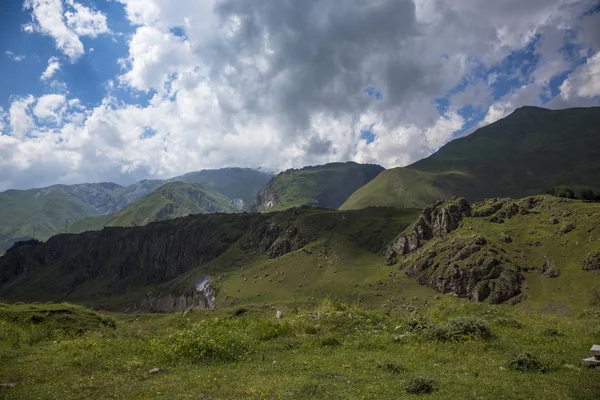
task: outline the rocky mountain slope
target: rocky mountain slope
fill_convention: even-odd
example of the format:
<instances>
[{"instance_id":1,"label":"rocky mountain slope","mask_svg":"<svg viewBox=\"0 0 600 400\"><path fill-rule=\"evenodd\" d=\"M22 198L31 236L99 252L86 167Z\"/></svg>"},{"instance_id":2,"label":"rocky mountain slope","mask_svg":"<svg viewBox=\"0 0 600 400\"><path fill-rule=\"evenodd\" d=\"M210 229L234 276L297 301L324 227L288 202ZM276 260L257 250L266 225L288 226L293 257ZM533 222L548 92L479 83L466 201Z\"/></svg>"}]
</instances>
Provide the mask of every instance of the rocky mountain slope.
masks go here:
<instances>
[{"instance_id":1,"label":"rocky mountain slope","mask_svg":"<svg viewBox=\"0 0 600 400\"><path fill-rule=\"evenodd\" d=\"M111 183L95 183L72 185L57 185L41 189L19 190L11 190L0 193L0 251L7 249L16 241L31 238L35 228L36 237L41 238L49 237L64 228L66 219L71 223L87 218L97 217L101 227L109 219L106 215L116 212L147 195L169 182L181 182L202 184L207 188L236 201L236 208L242 208L243 204L249 202L258 191L273 175L251 169L235 168L225 168L218 170L205 170L184 175L167 180L144 180L126 187ZM193 206L188 213L195 212ZM147 219L152 220L152 216L148 214Z\"/></svg>"},{"instance_id":2,"label":"rocky mountain slope","mask_svg":"<svg viewBox=\"0 0 600 400\"><path fill-rule=\"evenodd\" d=\"M424 207L434 201L455 196L465 196L470 202L492 197L511 197L516 198L543 193L556 185L567 185L576 190L588 187L596 191L600 190L600 145L600 107L566 109L553 111L534 107L522 107L507 117L478 130L469 136L454 140L429 157L407 167L387 170L350 196L340 209L354 209L371 206Z\"/></svg>"},{"instance_id":3,"label":"rocky mountain slope","mask_svg":"<svg viewBox=\"0 0 600 400\"><path fill-rule=\"evenodd\" d=\"M573 296L580 296L579 304L584 307L597 297L600 278L600 204L545 196L537 196L521 199L497 198L470 205L463 197L437 203L425 209L416 221L392 242L383 252L387 265L397 264L410 278L437 291L478 301L517 303L531 297L533 301L553 303L555 307L573 303Z\"/></svg>"},{"instance_id":4,"label":"rocky mountain slope","mask_svg":"<svg viewBox=\"0 0 600 400\"><path fill-rule=\"evenodd\" d=\"M377 208L343 212L309 207L272 213L195 215L133 228L106 228L101 231L55 236L43 244L25 245L11 249L0 260L0 298L30 301L66 300L118 310L178 310L197 304L219 307L258 302L292 302L296 298L320 298L331 295L351 301L368 301L369 297L385 296L389 299L421 293L444 293L480 302L517 304L521 307L568 313L571 307L583 309L600 299L600 204L559 198L546 195L514 200L505 198L470 204L461 198L435 203L423 211Z\"/></svg>"},{"instance_id":5,"label":"rocky mountain slope","mask_svg":"<svg viewBox=\"0 0 600 400\"><path fill-rule=\"evenodd\" d=\"M291 169L281 173L272 178L268 184L262 188L248 210L252 212L273 211L278 211L293 207L305 205L316 206L336 209L357 189L369 182L385 169L377 165L349 163L332 163L320 166L313 166L300 169Z\"/></svg>"},{"instance_id":6,"label":"rocky mountain slope","mask_svg":"<svg viewBox=\"0 0 600 400\"><path fill-rule=\"evenodd\" d=\"M417 216L418 210L376 209L345 212L306 207L278 213L254 214L217 214L195 215L133 228L106 228L100 231L54 236L45 243L10 248L0 260L0 298L28 300L68 300L120 309L146 309L172 311L206 298L206 284L201 295L197 292L198 280L210 276L215 282L225 275L256 268L265 270L265 264L281 269L270 273L271 294L285 292L289 297L301 280L296 274L307 274L306 263L317 269L321 278L312 277L312 285L333 284L351 285L348 276L365 274L365 268L358 266L338 275L332 262L336 258L335 251L354 252L383 265L381 257L376 254ZM239 284L243 280L236 278L219 284ZM233 293L234 289L223 288L221 294ZM360 259L355 254L346 266ZM377 274L377 266L371 265L369 270ZM286 277L274 278L286 270ZM317 254L323 255L317 262ZM339 279L331 279L334 273Z\"/></svg>"},{"instance_id":7,"label":"rocky mountain slope","mask_svg":"<svg viewBox=\"0 0 600 400\"><path fill-rule=\"evenodd\" d=\"M194 184L179 182L172 182L164 185L148 195L130 204L118 212L102 216L83 219L70 225L69 232L76 233L101 229L106 226L142 226L155 221L159 221L182 217L192 214L219 213L232 213L240 211L236 202L199 184Z\"/></svg>"}]
</instances>

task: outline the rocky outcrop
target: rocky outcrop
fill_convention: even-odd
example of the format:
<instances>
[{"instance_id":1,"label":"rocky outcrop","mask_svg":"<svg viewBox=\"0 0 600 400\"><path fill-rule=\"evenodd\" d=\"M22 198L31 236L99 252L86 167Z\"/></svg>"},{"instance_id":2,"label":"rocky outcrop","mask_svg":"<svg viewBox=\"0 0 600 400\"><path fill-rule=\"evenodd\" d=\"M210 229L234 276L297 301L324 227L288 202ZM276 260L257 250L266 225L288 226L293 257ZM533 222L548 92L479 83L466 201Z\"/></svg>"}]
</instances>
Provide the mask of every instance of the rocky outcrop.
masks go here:
<instances>
[{"instance_id":1,"label":"rocky outcrop","mask_svg":"<svg viewBox=\"0 0 600 400\"><path fill-rule=\"evenodd\" d=\"M521 285L524 280L523 276L503 254L501 250L489 244L484 237L477 235L470 239L451 242L447 244L439 244L434 251L428 251L415 254L405 261L405 270L408 276L414 279L419 283L430 287L440 292L474 300L479 302L486 301L495 304L506 302L521 293Z\"/></svg>"},{"instance_id":2,"label":"rocky outcrop","mask_svg":"<svg viewBox=\"0 0 600 400\"><path fill-rule=\"evenodd\" d=\"M398 256L409 254L419 248L426 242L437 237L443 237L455 230L459 227L463 217L471 215L471 207L467 201L463 198L454 198L450 201L446 202L438 202L426 208L407 232L401 235L396 239L384 251L385 261L387 265L394 265L398 260Z\"/></svg>"},{"instance_id":3,"label":"rocky outcrop","mask_svg":"<svg viewBox=\"0 0 600 400\"><path fill-rule=\"evenodd\" d=\"M550 259L546 257L544 262L540 268L539 267L539 272L544 275L550 278L554 278L559 277L561 272L559 268L556 266L555 262Z\"/></svg>"},{"instance_id":4,"label":"rocky outcrop","mask_svg":"<svg viewBox=\"0 0 600 400\"><path fill-rule=\"evenodd\" d=\"M213 285L212 279L208 276L203 276L194 282L194 284L184 292L180 294L149 294L140 302L135 303L133 309L138 310L156 312L176 312L185 310L190 308L211 309L215 309L215 300L216 294Z\"/></svg>"},{"instance_id":5,"label":"rocky outcrop","mask_svg":"<svg viewBox=\"0 0 600 400\"><path fill-rule=\"evenodd\" d=\"M586 271L600 271L600 252L597 252L588 254L583 263L583 270Z\"/></svg>"}]
</instances>

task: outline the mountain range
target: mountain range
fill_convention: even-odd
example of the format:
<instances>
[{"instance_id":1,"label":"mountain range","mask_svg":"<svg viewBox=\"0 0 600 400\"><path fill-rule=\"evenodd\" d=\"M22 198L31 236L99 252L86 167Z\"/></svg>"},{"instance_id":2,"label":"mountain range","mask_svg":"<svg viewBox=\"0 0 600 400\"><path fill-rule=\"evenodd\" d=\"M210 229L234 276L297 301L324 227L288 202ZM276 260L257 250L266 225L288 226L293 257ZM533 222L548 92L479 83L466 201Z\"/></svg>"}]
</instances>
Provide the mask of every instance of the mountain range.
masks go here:
<instances>
[{"instance_id":1,"label":"mountain range","mask_svg":"<svg viewBox=\"0 0 600 400\"><path fill-rule=\"evenodd\" d=\"M144 180L125 187L112 183L96 183L72 185L56 185L43 189L11 190L0 193L0 251L7 250L14 242L35 237L44 239L61 232L81 232L100 229L106 226L139 226L151 222L200 213L272 212L305 205L333 209L347 210L378 206L402 208L423 208L434 201L460 195L473 202L494 197L521 197L543 193L556 185L567 185L576 191L585 188L600 192L600 184L600 107L551 110L524 106L505 118L449 143L432 155L409 166L385 170L382 166L349 162L328 164L287 170L275 175L251 169L231 168L193 172L166 180Z\"/></svg>"}]
</instances>

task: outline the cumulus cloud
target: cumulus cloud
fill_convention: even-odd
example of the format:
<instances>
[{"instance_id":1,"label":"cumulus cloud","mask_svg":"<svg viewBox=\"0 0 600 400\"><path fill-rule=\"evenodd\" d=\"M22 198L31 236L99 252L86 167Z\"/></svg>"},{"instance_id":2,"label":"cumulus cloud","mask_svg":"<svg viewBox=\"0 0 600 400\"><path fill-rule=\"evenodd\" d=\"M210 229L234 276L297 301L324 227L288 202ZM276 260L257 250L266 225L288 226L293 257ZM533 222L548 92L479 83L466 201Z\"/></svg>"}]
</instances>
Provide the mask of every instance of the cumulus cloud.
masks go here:
<instances>
[{"instance_id":1,"label":"cumulus cloud","mask_svg":"<svg viewBox=\"0 0 600 400\"><path fill-rule=\"evenodd\" d=\"M49 80L61 69L61 65L57 57L51 57L48 61L48 65L44 72L42 74L40 78L43 81L47 81Z\"/></svg>"},{"instance_id":2,"label":"cumulus cloud","mask_svg":"<svg viewBox=\"0 0 600 400\"><path fill-rule=\"evenodd\" d=\"M99 105L89 106L68 97L14 99L9 111L10 135L0 136L0 189L31 182L37 185L64 182L114 180L122 183L149 177L166 177L192 170L230 166L264 167L275 170L336 161L376 162L386 167L405 166L434 152L465 127L468 118L458 112L467 105L487 114L481 124L492 123L521 105L538 105L555 77L570 73L555 100L563 106L597 103L597 16L586 14L596 0L506 0L483 3L477 0L347 0L264 1L222 0L120 0L134 32L128 39L128 54L122 61L123 72L111 82L119 82L119 89L144 92L151 97L145 105L131 104L113 97L114 83L107 84L107 96ZM105 20L98 11L80 11L75 1L27 0L35 20L32 28L54 37L60 50L73 60L84 52L78 36L93 36L109 31ZM514 61L515 53L530 48L532 63L528 69ZM490 86L508 80L514 88L498 98ZM567 43L583 56L573 56L564 50ZM438 108L435 99L446 98L449 107ZM374 137L368 141L360 136L367 128ZM32 167L34 161L47 167L43 173ZM368 87L382 95L376 97L364 92Z\"/></svg>"},{"instance_id":3,"label":"cumulus cloud","mask_svg":"<svg viewBox=\"0 0 600 400\"><path fill-rule=\"evenodd\" d=\"M106 16L101 12L92 10L72 0L25 0L24 7L31 12L32 21L23 26L24 31L29 33L38 32L53 38L57 48L73 62L82 56L86 52L79 36L86 36L95 37L101 34L110 32L106 22Z\"/></svg>"}]
</instances>

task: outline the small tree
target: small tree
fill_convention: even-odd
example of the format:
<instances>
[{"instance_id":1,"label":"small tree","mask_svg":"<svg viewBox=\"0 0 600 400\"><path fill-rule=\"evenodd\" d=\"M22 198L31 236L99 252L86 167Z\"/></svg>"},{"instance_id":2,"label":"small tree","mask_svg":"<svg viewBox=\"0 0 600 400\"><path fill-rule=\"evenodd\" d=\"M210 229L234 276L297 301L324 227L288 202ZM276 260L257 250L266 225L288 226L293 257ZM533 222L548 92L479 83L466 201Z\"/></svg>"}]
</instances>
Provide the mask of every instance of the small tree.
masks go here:
<instances>
[{"instance_id":1,"label":"small tree","mask_svg":"<svg viewBox=\"0 0 600 400\"><path fill-rule=\"evenodd\" d=\"M590 189L582 189L580 193L580 199L585 201L589 201L590 202L594 200L594 192Z\"/></svg>"},{"instance_id":2,"label":"small tree","mask_svg":"<svg viewBox=\"0 0 600 400\"><path fill-rule=\"evenodd\" d=\"M553 189L552 190L551 194L556 197L560 197L572 199L575 198L575 194L573 190L566 186L562 185L558 186L557 186Z\"/></svg>"}]
</instances>

